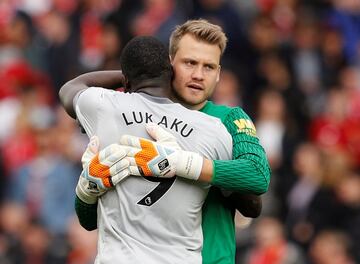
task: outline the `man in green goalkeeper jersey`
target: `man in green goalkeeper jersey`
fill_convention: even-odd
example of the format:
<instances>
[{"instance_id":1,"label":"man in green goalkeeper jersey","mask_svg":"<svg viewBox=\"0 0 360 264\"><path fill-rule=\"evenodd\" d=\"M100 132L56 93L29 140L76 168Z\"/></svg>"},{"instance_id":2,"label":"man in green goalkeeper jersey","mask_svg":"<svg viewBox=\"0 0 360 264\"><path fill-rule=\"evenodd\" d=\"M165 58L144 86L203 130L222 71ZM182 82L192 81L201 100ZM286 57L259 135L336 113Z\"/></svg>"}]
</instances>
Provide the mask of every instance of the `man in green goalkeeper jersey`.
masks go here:
<instances>
[{"instance_id":1,"label":"man in green goalkeeper jersey","mask_svg":"<svg viewBox=\"0 0 360 264\"><path fill-rule=\"evenodd\" d=\"M231 108L226 106L216 105L207 100L212 94L219 80L220 66L220 58L226 46L226 38L221 28L204 20L190 20L176 28L170 37L170 56L175 75L173 82L173 99L180 102L185 106L191 109L198 110L221 119L233 138L233 160L229 161L213 160L204 160L203 167L199 180L208 181L213 185L210 190L203 208L202 226L204 238L204 242L202 254L204 263L234 263L236 247L234 218L235 208L249 216L256 216L260 212L250 213L248 209L260 204L259 197L250 195L259 195L266 192L268 188L271 174L264 150L259 143L254 125L248 115L239 107ZM96 206L89 206L83 203L77 198L76 207L79 220L86 229L91 230L96 228ZM231 191L225 197L223 190Z\"/></svg>"},{"instance_id":2,"label":"man in green goalkeeper jersey","mask_svg":"<svg viewBox=\"0 0 360 264\"><path fill-rule=\"evenodd\" d=\"M233 138L233 161L213 161L210 167L211 181L213 186L210 191L203 207L203 216L202 225L204 237L203 254L203 263L234 263L236 247L234 220L235 211L233 202L238 203L244 202L239 199L239 194L235 192L225 199L219 188L244 193L262 194L267 190L270 179L270 171L264 150L259 143L254 125L246 113L240 107L232 108L215 104L207 100L212 95L218 80L208 72L212 68L220 68L220 57L226 45L222 36L222 32L220 28L203 20L192 20L178 26L171 35L169 51L174 72L173 89L177 99L185 106L191 109L198 110L221 119ZM220 48L221 53L217 52Z\"/></svg>"}]
</instances>

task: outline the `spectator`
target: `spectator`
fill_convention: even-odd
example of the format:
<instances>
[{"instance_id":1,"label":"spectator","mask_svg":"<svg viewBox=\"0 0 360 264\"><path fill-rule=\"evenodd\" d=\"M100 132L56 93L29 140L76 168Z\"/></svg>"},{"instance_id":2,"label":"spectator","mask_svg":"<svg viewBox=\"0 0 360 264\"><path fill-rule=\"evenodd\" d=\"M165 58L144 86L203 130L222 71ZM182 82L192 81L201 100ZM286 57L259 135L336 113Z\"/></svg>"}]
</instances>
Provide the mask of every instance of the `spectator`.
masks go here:
<instances>
[{"instance_id":1,"label":"spectator","mask_svg":"<svg viewBox=\"0 0 360 264\"><path fill-rule=\"evenodd\" d=\"M10 194L8 198L18 202L22 204L28 208L31 217L37 220L49 230L50 234L61 235L65 234L67 219L74 214L73 201L75 196L74 191L77 181L76 177L80 172L79 168L64 157L54 152L54 144L58 141L56 140L58 131L54 130L54 114L48 108L39 108L34 110L31 116L29 117L35 129L35 137L38 151L36 156L26 164L20 167L16 172L9 187Z\"/></svg>"},{"instance_id":2,"label":"spectator","mask_svg":"<svg viewBox=\"0 0 360 264\"><path fill-rule=\"evenodd\" d=\"M306 264L303 253L299 247L292 243L288 241L285 235L284 228L281 223L276 218L266 217L261 219L257 222L255 227L254 242L253 246L251 246L245 254L244 260L237 263L254 264Z\"/></svg>"},{"instance_id":3,"label":"spectator","mask_svg":"<svg viewBox=\"0 0 360 264\"><path fill-rule=\"evenodd\" d=\"M324 176L324 159L321 152L317 147L310 143L302 143L298 148L294 157L294 169L296 176L295 182L290 186L289 191L286 197L287 207L287 211L285 220L286 228L289 233L289 237L300 245L306 250L313 237L321 230L325 228L336 226L336 209L338 205L331 189L323 184Z\"/></svg>"},{"instance_id":4,"label":"spectator","mask_svg":"<svg viewBox=\"0 0 360 264\"><path fill-rule=\"evenodd\" d=\"M339 231L331 230L324 230L316 236L310 247L310 258L313 264L355 264L356 262L355 260L349 252L350 242L346 234Z\"/></svg>"},{"instance_id":5,"label":"spectator","mask_svg":"<svg viewBox=\"0 0 360 264\"><path fill-rule=\"evenodd\" d=\"M75 246L77 237L86 237L75 227L70 227L63 219L72 219L74 187L79 170L79 160L87 142L79 132L77 125L58 108L57 89L71 78L85 71L94 70L120 69L118 59L123 46L136 34L148 34L156 36L167 43L169 33L175 25L187 19L203 17L222 26L230 38L223 62L224 69L222 79L213 98L216 102L234 106L241 105L256 122L258 135L263 142L272 165L273 175L269 191L263 198L263 216L275 218L285 227L284 240L303 246L309 262L317 263L341 260L360 264L359 231L358 173L360 166L360 2L352 0L307 0L301 1L253 0L104 0L100 1L86 0L27 0L23 1L2 1L0 7L0 150L1 178L3 182L2 209L0 213L0 262L24 263L25 258L40 261L77 262L93 262L91 255ZM251 246L250 234L257 225L255 221L240 233L245 236L238 248L239 253ZM333 236L342 240L345 235L351 249L348 255L343 247L332 245ZM330 250L329 259L323 256L325 242ZM29 192L31 186L47 192ZM95 248L90 237L86 247ZM21 204L8 204L10 197ZM330 228L329 236L321 233L326 228ZM43 176L45 181L35 181Z\"/></svg>"}]
</instances>

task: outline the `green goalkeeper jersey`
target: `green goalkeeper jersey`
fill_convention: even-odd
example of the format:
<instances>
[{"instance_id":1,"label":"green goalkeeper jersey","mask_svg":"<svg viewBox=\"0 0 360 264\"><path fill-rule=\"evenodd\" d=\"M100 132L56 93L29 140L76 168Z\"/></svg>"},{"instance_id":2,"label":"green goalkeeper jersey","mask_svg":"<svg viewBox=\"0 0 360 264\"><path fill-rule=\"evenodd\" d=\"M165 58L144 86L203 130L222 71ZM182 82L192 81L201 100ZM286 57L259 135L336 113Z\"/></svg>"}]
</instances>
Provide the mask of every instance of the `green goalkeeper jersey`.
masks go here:
<instances>
[{"instance_id":1,"label":"green goalkeeper jersey","mask_svg":"<svg viewBox=\"0 0 360 264\"><path fill-rule=\"evenodd\" d=\"M270 179L270 171L267 159L263 148L262 148L256 135L256 130L251 120L241 108L237 107L233 108L214 104L209 100L200 111L220 119L223 123L233 138L233 160L214 160L214 176L211 188L203 206L202 216L202 226L204 238L202 254L204 264L224 264L235 263L235 255L236 249L234 217L235 209L228 204L222 193L221 189L253 194L261 194L267 191ZM97 205L87 205L78 198L76 198L75 205L76 212L81 225L88 230L93 230L97 228Z\"/></svg>"},{"instance_id":2,"label":"green goalkeeper jersey","mask_svg":"<svg viewBox=\"0 0 360 264\"><path fill-rule=\"evenodd\" d=\"M232 108L220 105L216 105L209 101L200 111L213 116L220 118L233 138L233 161L214 161L214 173L213 184L203 206L202 216L202 226L204 238L202 254L204 264L226 264L235 263L236 244L234 219L235 209L226 203L226 199L222 194L221 189L232 190L246 193L261 194L267 191L270 178L270 170L264 149L262 148L256 135L256 130L251 120L242 109L238 107Z\"/></svg>"}]
</instances>

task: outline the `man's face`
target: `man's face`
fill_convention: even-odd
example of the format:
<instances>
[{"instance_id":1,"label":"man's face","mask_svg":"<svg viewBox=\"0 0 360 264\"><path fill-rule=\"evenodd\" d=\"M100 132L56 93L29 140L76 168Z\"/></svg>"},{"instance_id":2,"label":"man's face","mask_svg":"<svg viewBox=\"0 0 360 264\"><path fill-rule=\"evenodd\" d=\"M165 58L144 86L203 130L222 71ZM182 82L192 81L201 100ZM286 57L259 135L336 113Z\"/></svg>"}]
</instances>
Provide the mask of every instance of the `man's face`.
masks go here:
<instances>
[{"instance_id":1,"label":"man's face","mask_svg":"<svg viewBox=\"0 0 360 264\"><path fill-rule=\"evenodd\" d=\"M212 94L219 80L220 70L220 60L221 52L218 46L197 40L189 34L187 34L180 40L178 50L175 55L171 60L175 76L172 84L174 91L179 100L190 109L200 109L205 105L206 101Z\"/></svg>"}]
</instances>

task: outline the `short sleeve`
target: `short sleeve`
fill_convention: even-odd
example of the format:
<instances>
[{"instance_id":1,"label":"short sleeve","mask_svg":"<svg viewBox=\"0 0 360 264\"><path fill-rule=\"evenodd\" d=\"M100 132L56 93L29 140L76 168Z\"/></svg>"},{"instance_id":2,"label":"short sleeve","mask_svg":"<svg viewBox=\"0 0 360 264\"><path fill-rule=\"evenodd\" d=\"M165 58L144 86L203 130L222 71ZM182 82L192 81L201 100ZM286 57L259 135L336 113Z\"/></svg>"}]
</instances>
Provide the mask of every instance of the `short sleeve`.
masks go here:
<instances>
[{"instance_id":1,"label":"short sleeve","mask_svg":"<svg viewBox=\"0 0 360 264\"><path fill-rule=\"evenodd\" d=\"M98 119L98 114L100 110L101 104L105 89L101 88L92 87L80 92L74 99L74 108L76 112L77 119L86 132L89 137L94 135L97 127Z\"/></svg>"}]
</instances>

